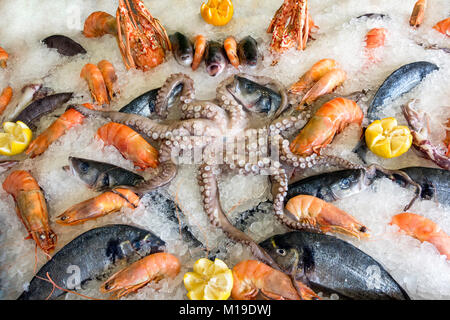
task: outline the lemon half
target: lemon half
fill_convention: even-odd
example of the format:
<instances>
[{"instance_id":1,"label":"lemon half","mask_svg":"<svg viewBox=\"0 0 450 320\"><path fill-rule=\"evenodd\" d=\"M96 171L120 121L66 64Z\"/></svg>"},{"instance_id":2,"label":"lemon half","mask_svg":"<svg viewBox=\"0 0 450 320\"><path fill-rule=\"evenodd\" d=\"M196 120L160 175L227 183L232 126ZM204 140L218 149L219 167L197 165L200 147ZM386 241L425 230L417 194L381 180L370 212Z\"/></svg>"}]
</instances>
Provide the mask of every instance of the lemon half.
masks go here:
<instances>
[{"instance_id":1,"label":"lemon half","mask_svg":"<svg viewBox=\"0 0 450 320\"><path fill-rule=\"evenodd\" d=\"M4 122L3 125L4 132L0 134L0 154L8 156L16 155L22 153L28 146L31 141L32 137L32 131L26 124L21 121L17 121L16 123L12 122Z\"/></svg>"},{"instance_id":2,"label":"lemon half","mask_svg":"<svg viewBox=\"0 0 450 320\"><path fill-rule=\"evenodd\" d=\"M406 126L398 126L396 118L391 117L380 120L377 120L371 123L367 129L366 128L365 137L366 143L369 149L375 154L384 158L390 158L397 157L408 151L412 144L412 135L410 129Z\"/></svg>"},{"instance_id":3,"label":"lemon half","mask_svg":"<svg viewBox=\"0 0 450 320\"><path fill-rule=\"evenodd\" d=\"M188 272L183 276L184 284L188 292L187 297L191 300L225 300L229 298L233 285L233 279L232 272L223 261L219 259L215 259L214 262L205 258L203 258L196 261L193 267L193 272Z\"/></svg>"}]
</instances>

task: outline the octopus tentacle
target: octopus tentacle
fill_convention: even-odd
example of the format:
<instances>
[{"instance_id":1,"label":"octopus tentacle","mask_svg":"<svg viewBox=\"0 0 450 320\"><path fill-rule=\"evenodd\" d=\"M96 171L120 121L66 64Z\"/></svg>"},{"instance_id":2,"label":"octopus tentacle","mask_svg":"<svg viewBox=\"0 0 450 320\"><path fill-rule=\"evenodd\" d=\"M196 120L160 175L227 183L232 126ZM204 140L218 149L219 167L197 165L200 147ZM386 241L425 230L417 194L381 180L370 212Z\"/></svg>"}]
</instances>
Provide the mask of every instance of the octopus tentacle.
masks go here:
<instances>
[{"instance_id":1,"label":"octopus tentacle","mask_svg":"<svg viewBox=\"0 0 450 320\"><path fill-rule=\"evenodd\" d=\"M226 129L228 122L228 117L224 109L213 103L208 101L197 101L189 104L183 104L181 108L183 115L184 119L195 119L199 118L212 120L220 125Z\"/></svg>"},{"instance_id":2,"label":"octopus tentacle","mask_svg":"<svg viewBox=\"0 0 450 320\"><path fill-rule=\"evenodd\" d=\"M184 103L189 103L194 99L195 95L194 83L192 79L187 75L182 73L176 73L178 74L173 74L168 77L165 82L161 88L158 92L155 106L155 110L158 115L163 118L167 117L167 112L169 99L172 91L180 84L184 85L183 86L180 96L180 100Z\"/></svg>"},{"instance_id":3,"label":"octopus tentacle","mask_svg":"<svg viewBox=\"0 0 450 320\"><path fill-rule=\"evenodd\" d=\"M199 173L198 177L204 210L212 224L216 227L220 227L230 239L240 242L249 247L252 252L258 259L276 269L281 270L277 264L256 242L243 232L233 226L224 213L220 204L220 200L215 171L217 170L217 166L204 164L199 167Z\"/></svg>"},{"instance_id":4,"label":"octopus tentacle","mask_svg":"<svg viewBox=\"0 0 450 320\"><path fill-rule=\"evenodd\" d=\"M171 182L177 173L177 168L175 164L171 161L166 161L159 164L159 172L156 176L145 181L141 184L136 187L125 187L130 189L134 192L142 196L150 192Z\"/></svg>"},{"instance_id":5,"label":"octopus tentacle","mask_svg":"<svg viewBox=\"0 0 450 320\"><path fill-rule=\"evenodd\" d=\"M314 230L318 230L306 222L302 222L294 219L285 215L284 210L284 199L287 193L288 185L288 178L284 170L285 169L280 169L271 176L272 186L271 190L273 199L273 206L277 220L288 227L288 228L300 230L303 229Z\"/></svg>"},{"instance_id":6,"label":"octopus tentacle","mask_svg":"<svg viewBox=\"0 0 450 320\"><path fill-rule=\"evenodd\" d=\"M318 165L337 166L344 169L365 169L365 166L358 164L356 164L345 159L336 156L328 155L321 155L316 157L316 164Z\"/></svg>"},{"instance_id":7,"label":"octopus tentacle","mask_svg":"<svg viewBox=\"0 0 450 320\"><path fill-rule=\"evenodd\" d=\"M305 169L306 168L310 168L317 164L318 165L317 154L313 154L310 156L303 157L295 154L290 150L289 145L289 141L286 139L279 139L280 156L280 160L284 163L295 168Z\"/></svg>"},{"instance_id":8,"label":"octopus tentacle","mask_svg":"<svg viewBox=\"0 0 450 320\"><path fill-rule=\"evenodd\" d=\"M387 169L377 164L372 164L365 168L365 170L369 172L369 175L373 175L375 171L379 171L381 172L390 178L390 179L395 180L394 175L396 175L400 176L408 183L416 188L415 195L407 205L405 206L404 211L407 211L414 203L418 198L422 192L422 188L420 184L416 183L413 179L410 178L408 174L400 170L393 170Z\"/></svg>"},{"instance_id":9,"label":"octopus tentacle","mask_svg":"<svg viewBox=\"0 0 450 320\"><path fill-rule=\"evenodd\" d=\"M248 118L246 113L243 107L236 100L231 93L227 90L227 85L231 84L234 80L234 75L222 81L219 85L216 90L216 98L219 102L222 107L228 114L230 118L229 127L232 128L241 129L245 127L247 123Z\"/></svg>"},{"instance_id":10,"label":"octopus tentacle","mask_svg":"<svg viewBox=\"0 0 450 320\"><path fill-rule=\"evenodd\" d=\"M176 136L202 135L217 136L222 135L222 130L215 122L205 119L192 119L174 122L170 124L163 124L156 121L142 116L113 111L105 111L91 110L79 105L72 107L85 116L95 116L108 119L114 122L123 124L132 127L137 131L146 135L154 140L163 139L167 139Z\"/></svg>"}]
</instances>

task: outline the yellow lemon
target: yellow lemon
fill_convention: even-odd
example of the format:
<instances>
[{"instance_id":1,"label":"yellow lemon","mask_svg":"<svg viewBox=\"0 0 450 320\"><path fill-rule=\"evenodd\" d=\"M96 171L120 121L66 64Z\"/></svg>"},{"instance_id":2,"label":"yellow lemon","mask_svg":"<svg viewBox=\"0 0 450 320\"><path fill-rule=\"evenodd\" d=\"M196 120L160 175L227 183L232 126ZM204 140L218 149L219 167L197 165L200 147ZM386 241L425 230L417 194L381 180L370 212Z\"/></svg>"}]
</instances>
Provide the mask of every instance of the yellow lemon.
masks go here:
<instances>
[{"instance_id":1,"label":"yellow lemon","mask_svg":"<svg viewBox=\"0 0 450 320\"><path fill-rule=\"evenodd\" d=\"M412 136L410 130L407 126L398 126L396 118L391 117L380 120L377 120L371 123L367 129L366 128L365 137L366 143L369 149L375 154L384 158L390 158L397 157L408 151L412 144Z\"/></svg>"},{"instance_id":2,"label":"yellow lemon","mask_svg":"<svg viewBox=\"0 0 450 320\"><path fill-rule=\"evenodd\" d=\"M0 134L0 154L10 156L22 153L28 146L32 138L32 131L26 124L21 121L17 121L16 123L12 122L7 122L3 123L4 132Z\"/></svg>"},{"instance_id":3,"label":"yellow lemon","mask_svg":"<svg viewBox=\"0 0 450 320\"><path fill-rule=\"evenodd\" d=\"M201 15L206 22L215 26L222 26L226 24L230 21L232 17L234 12L234 8L231 0L209 0L207 4L202 3L201 8Z\"/></svg>"},{"instance_id":4,"label":"yellow lemon","mask_svg":"<svg viewBox=\"0 0 450 320\"><path fill-rule=\"evenodd\" d=\"M193 272L188 272L183 276L184 284L188 292L187 295L190 300L225 300L229 298L233 285L233 279L232 272L223 261L219 259L215 259L214 262L205 258L203 258L196 261L193 267Z\"/></svg>"}]
</instances>

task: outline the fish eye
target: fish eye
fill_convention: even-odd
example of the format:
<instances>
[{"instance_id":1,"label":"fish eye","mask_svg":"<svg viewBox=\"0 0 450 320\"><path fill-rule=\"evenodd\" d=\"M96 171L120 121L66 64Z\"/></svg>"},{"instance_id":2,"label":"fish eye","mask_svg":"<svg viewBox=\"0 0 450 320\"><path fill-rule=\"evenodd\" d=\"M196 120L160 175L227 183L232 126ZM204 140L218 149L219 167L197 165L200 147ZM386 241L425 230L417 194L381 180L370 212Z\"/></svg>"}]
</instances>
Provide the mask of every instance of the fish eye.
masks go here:
<instances>
[{"instance_id":1,"label":"fish eye","mask_svg":"<svg viewBox=\"0 0 450 320\"><path fill-rule=\"evenodd\" d=\"M244 87L247 91L251 93L252 92L255 90L254 86L251 85L253 84L246 82L244 85Z\"/></svg>"},{"instance_id":2,"label":"fish eye","mask_svg":"<svg viewBox=\"0 0 450 320\"><path fill-rule=\"evenodd\" d=\"M102 180L102 185L105 186L109 186L109 176L107 175L105 175Z\"/></svg>"},{"instance_id":3,"label":"fish eye","mask_svg":"<svg viewBox=\"0 0 450 320\"><path fill-rule=\"evenodd\" d=\"M79 167L82 172L87 172L89 168L89 164L88 164L84 162L82 162Z\"/></svg>"},{"instance_id":4,"label":"fish eye","mask_svg":"<svg viewBox=\"0 0 450 320\"><path fill-rule=\"evenodd\" d=\"M276 251L278 255L285 256L286 254L286 250L282 249L277 249Z\"/></svg>"},{"instance_id":5,"label":"fish eye","mask_svg":"<svg viewBox=\"0 0 450 320\"><path fill-rule=\"evenodd\" d=\"M349 179L344 179L340 181L340 186L342 189L346 189L349 188L351 183Z\"/></svg>"}]
</instances>

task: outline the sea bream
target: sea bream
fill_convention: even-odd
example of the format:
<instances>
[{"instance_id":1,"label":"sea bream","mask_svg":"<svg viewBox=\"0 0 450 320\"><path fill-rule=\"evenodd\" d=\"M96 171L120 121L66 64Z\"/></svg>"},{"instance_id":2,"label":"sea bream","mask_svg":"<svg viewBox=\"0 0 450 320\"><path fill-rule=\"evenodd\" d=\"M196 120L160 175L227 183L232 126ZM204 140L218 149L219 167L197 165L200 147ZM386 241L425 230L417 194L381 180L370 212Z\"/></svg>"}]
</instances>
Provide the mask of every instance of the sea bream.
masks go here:
<instances>
[{"instance_id":1,"label":"sea bream","mask_svg":"<svg viewBox=\"0 0 450 320\"><path fill-rule=\"evenodd\" d=\"M273 236L259 244L275 260L284 272L294 276L296 280L301 281L316 292L337 293L341 299L388 300L402 300L409 299L408 295L388 272L376 261L371 257L351 244L332 236L306 231L295 231Z\"/></svg>"},{"instance_id":2,"label":"sea bream","mask_svg":"<svg viewBox=\"0 0 450 320\"><path fill-rule=\"evenodd\" d=\"M147 255L165 250L165 242L149 231L128 225L115 224L92 229L80 235L63 247L42 267L31 281L29 286L18 299L23 300L32 300L57 299L67 292L55 287L48 281L41 279L48 279L47 274L60 287L67 290L76 290L77 286L82 286L90 280L109 276L113 267L122 261L136 260ZM73 278L74 273L79 274L79 279Z\"/></svg>"}]
</instances>

